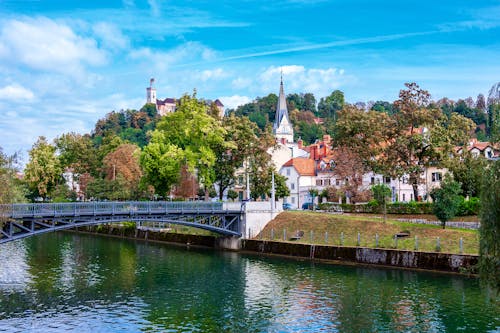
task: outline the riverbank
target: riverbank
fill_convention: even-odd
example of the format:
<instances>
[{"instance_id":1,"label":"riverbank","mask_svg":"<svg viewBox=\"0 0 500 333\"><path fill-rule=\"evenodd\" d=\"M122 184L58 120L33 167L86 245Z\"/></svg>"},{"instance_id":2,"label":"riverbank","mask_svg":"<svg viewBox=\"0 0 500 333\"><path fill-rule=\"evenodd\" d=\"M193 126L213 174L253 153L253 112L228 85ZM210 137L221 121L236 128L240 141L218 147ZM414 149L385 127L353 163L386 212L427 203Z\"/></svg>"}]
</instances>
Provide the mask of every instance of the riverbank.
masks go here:
<instances>
[{"instance_id":1,"label":"riverbank","mask_svg":"<svg viewBox=\"0 0 500 333\"><path fill-rule=\"evenodd\" d=\"M479 247L479 234L477 230L448 227L444 230L440 226L418 223L412 223L410 219L428 220L433 216L417 215L388 215L385 224L382 216L371 214L332 214L321 212L292 211L281 213L273 220L267 224L265 228L254 235L254 239L273 241L279 241L309 244L335 246L356 246L370 248L381 248L411 251L434 252L477 255ZM462 223L477 223L477 218L467 216L467 219L462 218L458 221ZM401 221L404 217L408 221Z\"/></svg>"},{"instance_id":2,"label":"riverbank","mask_svg":"<svg viewBox=\"0 0 500 333\"><path fill-rule=\"evenodd\" d=\"M310 244L252 239L254 240L241 240L240 251L257 254L275 255L338 263L370 265L386 267L396 267L408 269L418 269L466 274L474 274L477 263L478 257L474 255L466 255L447 253L399 250L395 249L370 248L359 246L343 246ZM76 231L87 233L145 241L161 242L173 244L180 244L190 246L198 246L220 248L224 238L212 236L194 235L135 229L110 225L80 227Z\"/></svg>"}]
</instances>

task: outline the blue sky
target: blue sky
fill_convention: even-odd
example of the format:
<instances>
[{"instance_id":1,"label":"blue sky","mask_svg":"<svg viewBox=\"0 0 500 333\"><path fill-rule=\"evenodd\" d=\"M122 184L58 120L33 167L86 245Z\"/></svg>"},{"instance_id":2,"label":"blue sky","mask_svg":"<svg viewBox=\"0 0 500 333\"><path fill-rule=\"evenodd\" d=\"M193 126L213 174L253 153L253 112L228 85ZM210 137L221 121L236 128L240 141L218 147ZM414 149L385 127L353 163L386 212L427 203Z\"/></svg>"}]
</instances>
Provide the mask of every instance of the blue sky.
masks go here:
<instances>
[{"instance_id":1,"label":"blue sky","mask_svg":"<svg viewBox=\"0 0 500 333\"><path fill-rule=\"evenodd\" d=\"M155 78L158 97L177 97L196 88L199 96L209 99L220 98L226 106L232 107L250 101L256 97L278 92L280 68L284 71L285 92L313 92L318 100L335 89L344 91L347 101L394 100L405 82L415 81L438 99L445 96L454 99L487 94L490 87L500 80L500 1L474 1L466 0L444 1L383 1L369 0L339 1L305 0L181 1L139 0L107 1L22 1L0 0L0 145L9 155L19 150L24 156L38 136L43 135L51 139L66 132L89 132L98 118L113 110L141 107L145 101L145 89L151 77Z\"/></svg>"}]
</instances>

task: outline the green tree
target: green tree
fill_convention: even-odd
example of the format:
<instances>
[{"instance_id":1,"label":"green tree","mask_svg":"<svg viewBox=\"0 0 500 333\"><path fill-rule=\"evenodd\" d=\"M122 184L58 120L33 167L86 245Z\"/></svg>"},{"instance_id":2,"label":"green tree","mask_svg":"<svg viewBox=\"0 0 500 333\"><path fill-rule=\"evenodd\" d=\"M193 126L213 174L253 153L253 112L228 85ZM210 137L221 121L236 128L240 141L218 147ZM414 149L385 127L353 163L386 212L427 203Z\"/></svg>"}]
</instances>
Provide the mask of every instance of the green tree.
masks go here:
<instances>
[{"instance_id":1,"label":"green tree","mask_svg":"<svg viewBox=\"0 0 500 333\"><path fill-rule=\"evenodd\" d=\"M118 175L116 178L111 180L107 179L95 179L88 183L87 188L87 194L89 198L101 200L125 200L130 199L131 195L132 195L127 185L127 182L122 175Z\"/></svg>"},{"instance_id":2,"label":"green tree","mask_svg":"<svg viewBox=\"0 0 500 333\"><path fill-rule=\"evenodd\" d=\"M180 100L176 112L168 114L161 119L152 135L151 142L145 147L141 157L141 164L145 172L146 178L155 188L159 186L163 191L170 191L171 186L179 181L181 163L185 164L191 174L197 171L198 181L207 189L211 187L215 178L214 166L216 162L216 156L215 147L224 144L225 130L222 126L220 121L209 115L207 106L204 102L197 99L195 93L191 96L185 95ZM176 159L170 162L169 159Z\"/></svg>"},{"instance_id":3,"label":"green tree","mask_svg":"<svg viewBox=\"0 0 500 333\"><path fill-rule=\"evenodd\" d=\"M167 197L173 185L177 184L180 178L180 173L185 154L183 150L177 146L169 142L163 131L154 131L150 142L143 150L140 156L140 162L146 183L151 184L155 189L155 191L165 197Z\"/></svg>"},{"instance_id":4,"label":"green tree","mask_svg":"<svg viewBox=\"0 0 500 333\"><path fill-rule=\"evenodd\" d=\"M433 200L433 211L437 218L441 221L443 230L445 228L446 222L453 218L456 214L458 210L461 200L460 193L461 195L461 188L460 183L456 182L452 177L446 176L444 180L441 182L441 186L432 190L430 194Z\"/></svg>"},{"instance_id":5,"label":"green tree","mask_svg":"<svg viewBox=\"0 0 500 333\"><path fill-rule=\"evenodd\" d=\"M17 156L15 155L9 156L3 153L2 147L0 147L0 189L2 189L0 192L0 204L13 203L23 202L26 201L26 189L16 175L18 170L17 166Z\"/></svg>"},{"instance_id":6,"label":"green tree","mask_svg":"<svg viewBox=\"0 0 500 333\"><path fill-rule=\"evenodd\" d=\"M25 168L25 180L27 183L30 190L34 196L39 196L45 199L61 180L62 170L59 159L56 155L56 147L48 143L45 137L40 136L29 152L30 159Z\"/></svg>"},{"instance_id":7,"label":"green tree","mask_svg":"<svg viewBox=\"0 0 500 333\"><path fill-rule=\"evenodd\" d=\"M489 106L488 120L489 124L489 129L490 137L492 142L500 142L500 105L498 102L497 104L493 104Z\"/></svg>"},{"instance_id":8,"label":"green tree","mask_svg":"<svg viewBox=\"0 0 500 333\"><path fill-rule=\"evenodd\" d=\"M227 197L233 201L234 203L234 200L238 198L238 193L235 191L231 189L229 189L227 193Z\"/></svg>"},{"instance_id":9,"label":"green tree","mask_svg":"<svg viewBox=\"0 0 500 333\"><path fill-rule=\"evenodd\" d=\"M296 125L295 137L300 138L307 144L311 144L318 140L322 138L324 134L323 128L319 125L314 123L308 123L304 121L299 121Z\"/></svg>"},{"instance_id":10,"label":"green tree","mask_svg":"<svg viewBox=\"0 0 500 333\"><path fill-rule=\"evenodd\" d=\"M453 178L461 184L463 195L471 197L480 197L481 184L484 171L487 167L488 161L483 156L475 157L463 146L462 154L459 154L450 159L446 164L447 168L452 172Z\"/></svg>"},{"instance_id":11,"label":"green tree","mask_svg":"<svg viewBox=\"0 0 500 333\"><path fill-rule=\"evenodd\" d=\"M312 208L313 212L315 209L315 202L314 204L315 198L319 196L319 192L316 188L312 188L308 191L310 196L311 196Z\"/></svg>"},{"instance_id":12,"label":"green tree","mask_svg":"<svg viewBox=\"0 0 500 333\"><path fill-rule=\"evenodd\" d=\"M339 113L339 120L336 125L334 144L339 145L344 145L357 151L365 163L374 172L395 178L407 175L414 192L414 198L418 198L418 186L421 180L420 176L427 166L439 164L446 160L452 153L456 145L461 145L467 141L475 126L472 121L454 113L448 118L438 109L429 106L429 100L430 94L414 83L406 83L407 90L400 90L400 97L394 104L399 111L390 118L388 114L373 111L367 112L361 111L351 107L347 107Z\"/></svg>"},{"instance_id":13,"label":"green tree","mask_svg":"<svg viewBox=\"0 0 500 333\"><path fill-rule=\"evenodd\" d=\"M320 99L318 106L318 113L320 117L332 119L335 122L337 118L337 112L341 110L345 106L345 101L343 92L339 90L335 90L328 96Z\"/></svg>"},{"instance_id":14,"label":"green tree","mask_svg":"<svg viewBox=\"0 0 500 333\"><path fill-rule=\"evenodd\" d=\"M302 94L301 94L294 93L290 94L286 97L288 110L292 110L296 109L300 110L304 110L304 95Z\"/></svg>"},{"instance_id":15,"label":"green tree","mask_svg":"<svg viewBox=\"0 0 500 333\"><path fill-rule=\"evenodd\" d=\"M388 114L391 115L395 114L397 111L391 103L384 101L376 101L371 108L371 110L379 112L383 112Z\"/></svg>"},{"instance_id":16,"label":"green tree","mask_svg":"<svg viewBox=\"0 0 500 333\"><path fill-rule=\"evenodd\" d=\"M387 186L387 185L383 184L372 185L371 190L374 198L377 202L378 205L383 207L384 223L386 222L387 218L387 202L390 197L391 197L392 193L391 189Z\"/></svg>"},{"instance_id":17,"label":"green tree","mask_svg":"<svg viewBox=\"0 0 500 333\"><path fill-rule=\"evenodd\" d=\"M304 96L304 100L303 111L310 111L314 113L316 113L316 99L313 93L305 93Z\"/></svg>"},{"instance_id":18,"label":"green tree","mask_svg":"<svg viewBox=\"0 0 500 333\"><path fill-rule=\"evenodd\" d=\"M290 189L287 187L286 182L287 178L286 177L281 175L274 170L275 186L275 199L277 200L280 198L284 198L289 196L290 194ZM270 197L271 193L269 193Z\"/></svg>"},{"instance_id":19,"label":"green tree","mask_svg":"<svg viewBox=\"0 0 500 333\"><path fill-rule=\"evenodd\" d=\"M73 132L70 132L57 137L54 142L60 162L60 164L63 169L67 168L71 168L76 175L87 173L94 175L98 174L99 164L97 152L92 143L90 136L78 134Z\"/></svg>"},{"instance_id":20,"label":"green tree","mask_svg":"<svg viewBox=\"0 0 500 333\"><path fill-rule=\"evenodd\" d=\"M250 121L247 117L237 117L231 114L230 116L224 118L222 123L225 130L224 140L214 147L216 155L216 161L214 167L215 176L214 181L217 185L219 190L219 199L222 200L224 191L235 184L235 180L234 174L236 170L243 165L245 161L249 160L256 151L253 147L257 147L260 143L258 136L261 132L254 123ZM259 153L264 153L261 149Z\"/></svg>"},{"instance_id":21,"label":"green tree","mask_svg":"<svg viewBox=\"0 0 500 333\"><path fill-rule=\"evenodd\" d=\"M275 169L272 163L267 163L264 167L256 168L257 164L253 164L254 168L251 168L250 184L251 194L252 199L256 200L257 198L266 196L271 197L272 183L272 175L274 172L275 188L275 200L286 197L290 195L290 191L286 185L286 177L278 174Z\"/></svg>"},{"instance_id":22,"label":"green tree","mask_svg":"<svg viewBox=\"0 0 500 333\"><path fill-rule=\"evenodd\" d=\"M495 288L497 292L500 291L500 161L496 161L484 171L483 186L481 193L481 204L480 219L481 223L480 230L480 253L479 268L482 279Z\"/></svg>"}]
</instances>

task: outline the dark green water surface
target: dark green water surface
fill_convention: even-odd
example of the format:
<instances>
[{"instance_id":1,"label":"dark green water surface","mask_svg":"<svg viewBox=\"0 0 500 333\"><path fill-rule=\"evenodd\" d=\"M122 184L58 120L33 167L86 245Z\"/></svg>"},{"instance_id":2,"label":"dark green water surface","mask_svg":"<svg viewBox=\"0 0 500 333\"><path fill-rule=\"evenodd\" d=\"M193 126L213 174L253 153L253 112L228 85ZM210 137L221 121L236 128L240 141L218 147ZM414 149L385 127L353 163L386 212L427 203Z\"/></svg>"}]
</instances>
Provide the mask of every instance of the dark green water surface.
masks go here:
<instances>
[{"instance_id":1,"label":"dark green water surface","mask_svg":"<svg viewBox=\"0 0 500 333\"><path fill-rule=\"evenodd\" d=\"M500 332L500 308L498 297L483 290L476 279L458 276L407 271L320 264L303 261L270 258L201 249L179 247L111 238L67 233L55 233L0 245L0 332L271 332Z\"/></svg>"}]
</instances>

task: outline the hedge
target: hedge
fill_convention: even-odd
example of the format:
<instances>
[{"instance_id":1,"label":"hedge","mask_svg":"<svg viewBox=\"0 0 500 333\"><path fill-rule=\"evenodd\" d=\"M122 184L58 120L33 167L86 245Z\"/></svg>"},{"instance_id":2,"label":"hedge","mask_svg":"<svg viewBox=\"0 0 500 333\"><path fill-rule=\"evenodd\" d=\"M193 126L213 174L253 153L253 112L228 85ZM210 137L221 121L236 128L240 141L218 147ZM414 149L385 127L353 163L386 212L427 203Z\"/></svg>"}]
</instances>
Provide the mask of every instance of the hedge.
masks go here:
<instances>
[{"instance_id":1,"label":"hedge","mask_svg":"<svg viewBox=\"0 0 500 333\"><path fill-rule=\"evenodd\" d=\"M433 214L432 207L433 209L433 204L429 202L419 202L412 201L408 202L396 202L387 204L387 214ZM364 204L347 204L325 203L319 203L319 210L330 211L339 211L340 207L343 212L352 213L380 213L383 211L383 207L372 201ZM459 210L456 215L458 216L477 215L479 211L480 204L479 199L474 197L469 200L463 199L460 205Z\"/></svg>"}]
</instances>

